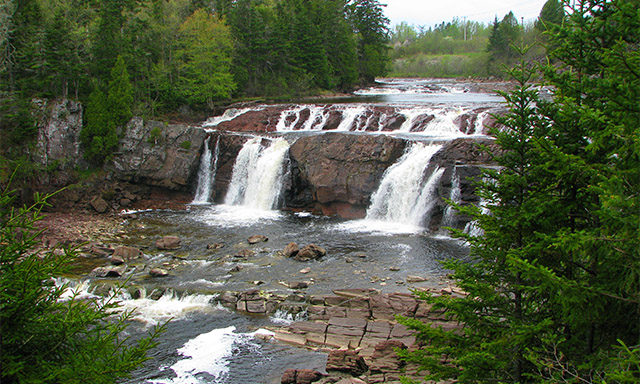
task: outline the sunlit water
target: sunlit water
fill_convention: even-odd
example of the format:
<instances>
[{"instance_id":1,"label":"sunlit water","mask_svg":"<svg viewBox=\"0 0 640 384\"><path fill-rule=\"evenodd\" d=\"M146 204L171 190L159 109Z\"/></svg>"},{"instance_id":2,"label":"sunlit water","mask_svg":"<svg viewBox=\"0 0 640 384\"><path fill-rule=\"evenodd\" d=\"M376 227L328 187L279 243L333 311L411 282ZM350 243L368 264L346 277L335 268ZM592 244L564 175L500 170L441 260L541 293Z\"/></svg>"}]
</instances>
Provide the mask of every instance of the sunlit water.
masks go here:
<instances>
[{"instance_id":1,"label":"sunlit water","mask_svg":"<svg viewBox=\"0 0 640 384\"><path fill-rule=\"evenodd\" d=\"M206 191L185 211L140 211L136 220L124 221L130 238L124 243L143 249L145 261L129 274L130 284L139 287L135 299L129 291L119 293L123 310L133 311L133 324L128 330L134 339L156 325L167 323L165 333L160 336L158 347L152 351L150 360L126 383L226 383L230 384L279 383L282 373L289 368L324 369L327 354L300 349L255 337L255 332L264 333L264 328L285 325L304 316L280 312L267 316L245 316L222 307L216 299L224 291L240 292L255 289L286 294L293 293L282 282L305 281L310 284L305 295L331 294L334 289L359 288L376 288L383 292L407 292L414 286L406 283L407 274L428 278L421 286L439 286L444 273L440 261L451 258L465 258L468 252L466 246L442 233L428 233L420 217L404 216L396 217L398 207L387 204L391 198L381 198L363 220L347 220L317 216L307 212L296 213L273 210L278 204L278 197L264 202L265 191L253 196L252 192L274 190L282 174L280 168L270 168L259 161L270 156L284 162L288 144L281 139L266 147L260 147L258 139L246 144L246 172L236 180L236 189L229 193L225 205L209 205ZM448 112L442 114L442 121L434 121L431 134L446 139L460 134L451 130L450 121L468 105L494 105L502 100L494 95L470 92L463 84L434 81L387 79L344 102L360 102L400 105L410 118L413 107L423 111L444 106ZM284 257L279 253L290 241L302 246L313 243L326 248L327 255L316 261L300 262ZM427 195L429 187L427 178L417 178L411 201L397 203L419 207L421 217L428 212ZM156 240L165 235L180 236L182 248L172 251L160 251L155 245ZM337 130L345 130L363 112L360 104L343 106L345 118ZM313 107L304 131L316 131L325 123L321 110ZM222 116L208 120L204 128L214 128L219 122L232 119L248 110L230 110ZM157 279L149 278L147 270L155 267L167 268L170 276ZM264 185L252 178L250 170L259 170L258 174L275 175ZM278 130L285 132L295 127L297 110L284 111L294 117L289 124L282 123ZM252 235L268 236L268 242L248 245L247 238ZM246 258L233 257L244 247L256 253ZM78 288L82 297L94 297L87 284ZM418 154L424 169L432 153ZM410 179L399 171L395 179Z\"/></svg>"}]
</instances>

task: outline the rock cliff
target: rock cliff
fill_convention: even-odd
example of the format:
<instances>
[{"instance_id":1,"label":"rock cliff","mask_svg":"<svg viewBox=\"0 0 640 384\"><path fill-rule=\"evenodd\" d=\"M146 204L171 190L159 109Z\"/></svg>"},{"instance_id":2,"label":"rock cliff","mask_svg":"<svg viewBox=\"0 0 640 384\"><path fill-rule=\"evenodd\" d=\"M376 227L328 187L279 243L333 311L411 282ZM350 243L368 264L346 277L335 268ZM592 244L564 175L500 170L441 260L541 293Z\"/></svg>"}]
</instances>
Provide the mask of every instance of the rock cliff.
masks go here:
<instances>
[{"instance_id":1,"label":"rock cliff","mask_svg":"<svg viewBox=\"0 0 640 384\"><path fill-rule=\"evenodd\" d=\"M113 157L111 166L117 179L174 190L188 190L192 188L206 134L201 128L178 124L167 124L156 121L145 121L140 118L133 118L126 128L118 150Z\"/></svg>"}]
</instances>

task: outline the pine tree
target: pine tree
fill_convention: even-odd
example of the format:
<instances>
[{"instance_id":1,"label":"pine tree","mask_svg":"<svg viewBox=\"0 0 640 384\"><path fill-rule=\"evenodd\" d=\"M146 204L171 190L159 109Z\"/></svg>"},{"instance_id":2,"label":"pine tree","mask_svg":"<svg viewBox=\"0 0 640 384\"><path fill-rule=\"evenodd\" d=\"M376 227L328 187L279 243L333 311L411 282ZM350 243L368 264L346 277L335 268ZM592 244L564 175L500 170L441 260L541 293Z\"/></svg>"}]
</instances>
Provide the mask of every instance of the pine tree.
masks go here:
<instances>
[{"instance_id":1,"label":"pine tree","mask_svg":"<svg viewBox=\"0 0 640 384\"><path fill-rule=\"evenodd\" d=\"M498 380L513 382L636 382L640 376L640 221L639 215L640 153L637 130L640 118L637 101L640 97L640 58L637 50L640 16L632 1L578 1L564 25L553 27L549 35L557 47L552 53L553 62L542 69L545 77L556 90L552 102L539 101L528 82L533 74L524 62L512 73L518 81L517 90L505 96L511 111L497 121L504 127L494 134L501 150L494 155L500 169L487 171L484 176L493 181L479 183L479 195L489 202L490 215L466 206L462 211L473 215L485 233L481 238L458 233L471 243L471 263L452 261L447 263L458 283L469 295L463 298L425 298L444 308L463 325L461 332L445 332L414 321L405 321L420 332L420 339L426 343L424 350L404 355L419 362L436 377L454 377L463 382L486 382ZM442 356L449 357L442 365Z\"/></svg>"},{"instance_id":2,"label":"pine tree","mask_svg":"<svg viewBox=\"0 0 640 384\"><path fill-rule=\"evenodd\" d=\"M112 69L110 80L108 85L107 106L111 118L114 124L118 127L123 127L128 123L132 116L132 106L134 101L133 94L133 88L129 78L126 64L122 56L118 56Z\"/></svg>"},{"instance_id":3,"label":"pine tree","mask_svg":"<svg viewBox=\"0 0 640 384\"><path fill-rule=\"evenodd\" d=\"M156 329L149 336L125 346L123 334L129 315L125 314L118 318L110 313L119 306L114 300L81 299L75 294L68 298L63 297L68 286L54 284L54 279L67 271L77 253L75 249L59 249L52 251L41 252L37 249L38 237L41 233L34 225L41 217L41 213L48 197L35 196L35 202L32 206L14 209L12 194L6 189L0 192L0 336L1 349L0 360L0 380L4 383L116 383L119 378L127 377L131 371L147 360L146 354L155 344L154 339L162 327Z\"/></svg>"}]
</instances>

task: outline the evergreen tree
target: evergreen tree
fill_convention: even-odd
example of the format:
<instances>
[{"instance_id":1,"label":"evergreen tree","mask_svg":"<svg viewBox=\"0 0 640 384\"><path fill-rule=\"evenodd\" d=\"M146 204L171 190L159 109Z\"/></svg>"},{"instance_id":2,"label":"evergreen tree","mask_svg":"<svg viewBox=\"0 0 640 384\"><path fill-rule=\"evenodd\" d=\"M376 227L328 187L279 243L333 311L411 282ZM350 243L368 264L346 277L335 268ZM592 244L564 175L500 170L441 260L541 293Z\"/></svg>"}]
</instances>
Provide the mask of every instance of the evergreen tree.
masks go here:
<instances>
[{"instance_id":1,"label":"evergreen tree","mask_svg":"<svg viewBox=\"0 0 640 384\"><path fill-rule=\"evenodd\" d=\"M107 106L110 116L110 118L117 127L123 127L128 123L132 116L132 106L134 101L133 96L133 88L129 79L129 76L125 62L122 56L118 56L112 69L110 80L108 85Z\"/></svg>"},{"instance_id":2,"label":"evergreen tree","mask_svg":"<svg viewBox=\"0 0 640 384\"><path fill-rule=\"evenodd\" d=\"M447 332L413 321L405 321L420 332L420 339L426 343L424 349L404 356L418 361L437 378L452 377L464 382L506 381L511 382L636 382L640 376L640 256L639 179L640 159L637 129L640 119L637 101L640 97L640 58L637 50L640 16L633 1L578 1L565 23L552 29L551 40L558 48L551 53L555 63L544 67L545 78L556 88L554 100L546 103L537 99L536 92L528 83L534 74L523 61L512 73L518 81L517 90L505 96L511 111L497 120L503 127L494 133L501 150L494 155L500 169L486 171L485 176L492 181L479 183L479 195L487 201L491 213L483 214L477 209L466 207L461 211L474 215L485 234L475 238L458 232L471 243L471 263L451 261L446 264L468 296L427 298L462 322L462 331Z\"/></svg>"},{"instance_id":3,"label":"evergreen tree","mask_svg":"<svg viewBox=\"0 0 640 384\"><path fill-rule=\"evenodd\" d=\"M562 2L558 0L547 0L542 8L539 16L535 23L535 28L538 32L542 33L546 31L551 24L560 25L564 19L565 15L564 12L564 8Z\"/></svg>"},{"instance_id":4,"label":"evergreen tree","mask_svg":"<svg viewBox=\"0 0 640 384\"><path fill-rule=\"evenodd\" d=\"M84 119L85 125L80 134L80 140L84 147L84 157L91 162L98 165L102 164L117 147L118 141L116 126L108 107L107 97L97 85L94 90L90 95L85 112Z\"/></svg>"},{"instance_id":5,"label":"evergreen tree","mask_svg":"<svg viewBox=\"0 0 640 384\"><path fill-rule=\"evenodd\" d=\"M349 19L355 32L358 36L357 40L358 62L360 78L366 82L373 82L376 76L385 75L388 62L388 29L389 19L384 15L383 6L378 0L350 0L348 4Z\"/></svg>"},{"instance_id":6,"label":"evergreen tree","mask_svg":"<svg viewBox=\"0 0 640 384\"><path fill-rule=\"evenodd\" d=\"M147 359L146 352L156 344L153 340L162 328L158 328L148 337L126 346L123 334L127 326L128 314L116 318L110 313L119 306L115 301L80 298L75 294L68 298L64 297L68 285L56 285L53 280L68 270L77 252L73 249L38 252L37 246L41 232L33 225L39 220L47 198L36 195L33 206L14 209L12 194L6 189L0 192L0 336L1 349L0 360L0 380L4 383L116 383L119 378L127 377L129 373Z\"/></svg>"}]
</instances>

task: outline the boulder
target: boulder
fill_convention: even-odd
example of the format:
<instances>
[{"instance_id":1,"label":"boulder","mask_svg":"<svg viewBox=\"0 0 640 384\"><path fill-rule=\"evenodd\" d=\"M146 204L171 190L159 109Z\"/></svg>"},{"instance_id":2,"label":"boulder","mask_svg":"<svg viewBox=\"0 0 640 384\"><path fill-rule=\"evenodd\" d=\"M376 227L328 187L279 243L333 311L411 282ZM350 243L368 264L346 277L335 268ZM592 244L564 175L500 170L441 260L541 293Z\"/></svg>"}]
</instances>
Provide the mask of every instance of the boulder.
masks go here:
<instances>
[{"instance_id":1,"label":"boulder","mask_svg":"<svg viewBox=\"0 0 640 384\"><path fill-rule=\"evenodd\" d=\"M264 242L268 241L268 238L266 236L262 235L253 235L248 238L247 241L250 244L255 244L260 242Z\"/></svg>"},{"instance_id":2,"label":"boulder","mask_svg":"<svg viewBox=\"0 0 640 384\"><path fill-rule=\"evenodd\" d=\"M179 249L181 246L181 241L179 237L175 236L164 236L156 242L156 245L159 249L164 250L172 250Z\"/></svg>"},{"instance_id":3,"label":"boulder","mask_svg":"<svg viewBox=\"0 0 640 384\"><path fill-rule=\"evenodd\" d=\"M324 375L318 371L314 370L306 369L287 369L284 373L281 380L281 384L310 384L314 382L318 381L324 377Z\"/></svg>"},{"instance_id":4,"label":"boulder","mask_svg":"<svg viewBox=\"0 0 640 384\"><path fill-rule=\"evenodd\" d=\"M160 268L154 268L149 271L149 275L152 277L165 277L169 275L168 271L165 270Z\"/></svg>"},{"instance_id":5,"label":"boulder","mask_svg":"<svg viewBox=\"0 0 640 384\"><path fill-rule=\"evenodd\" d=\"M293 242L291 242L284 248L283 253L286 257L292 257L297 255L299 251L299 247L297 243Z\"/></svg>"},{"instance_id":6,"label":"boulder","mask_svg":"<svg viewBox=\"0 0 640 384\"><path fill-rule=\"evenodd\" d=\"M98 267L92 270L89 276L98 277L121 277L126 270L126 265L119 265L121 266L105 267Z\"/></svg>"},{"instance_id":7,"label":"boulder","mask_svg":"<svg viewBox=\"0 0 640 384\"><path fill-rule=\"evenodd\" d=\"M255 256L256 252L250 249L242 249L238 251L237 251L234 257L238 258L247 259L250 257Z\"/></svg>"},{"instance_id":8,"label":"boulder","mask_svg":"<svg viewBox=\"0 0 640 384\"><path fill-rule=\"evenodd\" d=\"M349 373L353 376L359 376L366 372L369 369L363 357L358 355L358 353L354 350L331 350L329 353L326 368L327 371L337 371Z\"/></svg>"},{"instance_id":9,"label":"boulder","mask_svg":"<svg viewBox=\"0 0 640 384\"><path fill-rule=\"evenodd\" d=\"M143 253L140 249L133 247L124 246L120 246L115 248L113 253L112 258L119 258L126 262L137 258L142 257Z\"/></svg>"},{"instance_id":10,"label":"boulder","mask_svg":"<svg viewBox=\"0 0 640 384\"><path fill-rule=\"evenodd\" d=\"M325 249L315 244L310 244L302 248L301 248L297 254L292 257L298 261L308 261L318 259L323 256L327 253Z\"/></svg>"},{"instance_id":11,"label":"boulder","mask_svg":"<svg viewBox=\"0 0 640 384\"><path fill-rule=\"evenodd\" d=\"M108 205L106 201L101 197L94 197L90 202L91 207L97 212L100 213L105 213L108 209Z\"/></svg>"}]
</instances>

